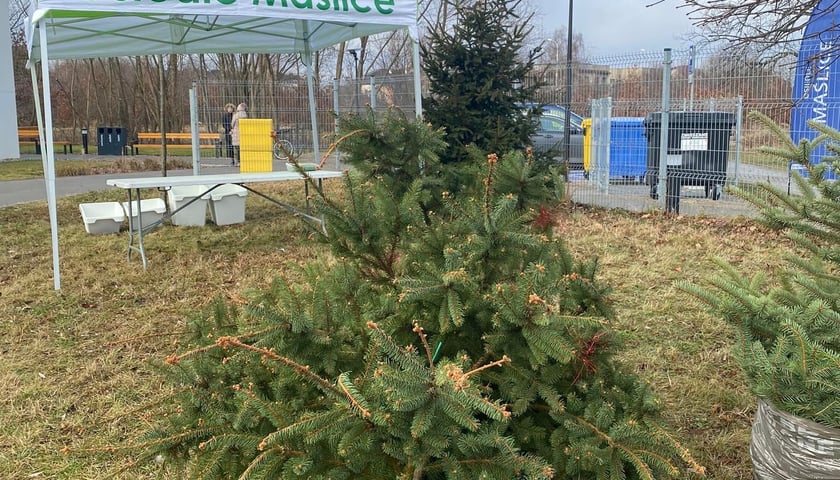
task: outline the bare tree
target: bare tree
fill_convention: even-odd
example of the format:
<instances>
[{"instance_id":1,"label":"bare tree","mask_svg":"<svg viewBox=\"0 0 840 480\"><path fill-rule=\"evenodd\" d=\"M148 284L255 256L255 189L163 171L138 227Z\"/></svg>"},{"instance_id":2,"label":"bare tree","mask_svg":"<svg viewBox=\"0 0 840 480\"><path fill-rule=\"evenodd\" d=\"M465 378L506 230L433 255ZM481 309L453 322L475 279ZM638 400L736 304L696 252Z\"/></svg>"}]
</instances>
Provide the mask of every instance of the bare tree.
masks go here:
<instances>
[{"instance_id":1,"label":"bare tree","mask_svg":"<svg viewBox=\"0 0 840 480\"><path fill-rule=\"evenodd\" d=\"M814 9L820 4L822 0L745 0L733 1L711 0L681 0L680 8L688 9L688 16L710 42L725 42L728 52L739 51L758 53L764 58L774 60L798 50L799 41L803 38L805 28ZM840 4L840 0L831 2L827 10L832 10ZM658 0L647 6L659 5L666 0ZM815 37L826 32L814 32Z\"/></svg>"}]
</instances>

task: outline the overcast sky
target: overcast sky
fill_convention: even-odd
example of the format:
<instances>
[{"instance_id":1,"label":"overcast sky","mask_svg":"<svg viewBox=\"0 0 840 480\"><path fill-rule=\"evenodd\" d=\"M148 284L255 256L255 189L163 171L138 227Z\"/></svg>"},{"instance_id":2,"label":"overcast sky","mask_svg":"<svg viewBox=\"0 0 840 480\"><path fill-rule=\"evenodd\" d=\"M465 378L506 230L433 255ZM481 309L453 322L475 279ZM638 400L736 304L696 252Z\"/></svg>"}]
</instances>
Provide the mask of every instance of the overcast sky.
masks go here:
<instances>
[{"instance_id":1,"label":"overcast sky","mask_svg":"<svg viewBox=\"0 0 840 480\"><path fill-rule=\"evenodd\" d=\"M678 0L668 0L656 6L645 7L654 0L577 0L573 7L573 32L582 34L587 54L594 57L627 54L642 51L662 51L665 47L677 50L687 49L690 42L683 40L693 29L685 8L677 10ZM529 0L536 12L534 18L536 31L542 28L543 35L550 37L554 30L567 24L569 0Z\"/></svg>"}]
</instances>

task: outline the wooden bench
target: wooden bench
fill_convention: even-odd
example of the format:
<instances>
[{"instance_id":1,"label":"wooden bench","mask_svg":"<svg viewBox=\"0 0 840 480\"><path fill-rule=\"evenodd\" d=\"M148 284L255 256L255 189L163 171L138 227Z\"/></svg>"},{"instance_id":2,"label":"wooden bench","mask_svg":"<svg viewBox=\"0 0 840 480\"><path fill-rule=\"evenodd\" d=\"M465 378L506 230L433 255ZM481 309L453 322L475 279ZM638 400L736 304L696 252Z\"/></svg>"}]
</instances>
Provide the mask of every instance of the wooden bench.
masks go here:
<instances>
[{"instance_id":1,"label":"wooden bench","mask_svg":"<svg viewBox=\"0 0 840 480\"><path fill-rule=\"evenodd\" d=\"M35 145L35 154L41 154L41 149L39 131L37 127L19 127L18 129L19 145ZM58 141L54 139L53 144L56 145L61 145L63 148L64 154L73 153L73 146L71 142L63 141Z\"/></svg>"},{"instance_id":2,"label":"wooden bench","mask_svg":"<svg viewBox=\"0 0 840 480\"><path fill-rule=\"evenodd\" d=\"M161 144L161 132L139 132L135 136L126 146L127 152L134 155L138 154L139 148L144 147L155 147L160 148ZM192 133L188 132L175 132L173 133L166 133L166 148L191 148L192 143ZM219 133L205 133L203 132L198 134L200 147L204 147L211 146L216 148L217 156L220 156L221 146Z\"/></svg>"}]
</instances>

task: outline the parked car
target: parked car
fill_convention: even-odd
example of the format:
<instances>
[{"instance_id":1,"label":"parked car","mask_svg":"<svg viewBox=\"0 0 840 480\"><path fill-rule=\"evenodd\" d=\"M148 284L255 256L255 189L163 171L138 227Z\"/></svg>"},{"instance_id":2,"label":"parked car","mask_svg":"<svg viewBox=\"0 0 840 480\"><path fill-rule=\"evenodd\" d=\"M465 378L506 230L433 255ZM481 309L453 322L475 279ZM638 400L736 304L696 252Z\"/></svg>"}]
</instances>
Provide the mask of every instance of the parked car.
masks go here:
<instances>
[{"instance_id":1,"label":"parked car","mask_svg":"<svg viewBox=\"0 0 840 480\"><path fill-rule=\"evenodd\" d=\"M565 123L565 117L552 114L545 113L540 116L538 128L531 138L531 145L537 153L549 154L556 161L561 162L565 161L564 135ZM583 155L584 133L582 127L571 122L572 118L570 118L570 133L569 137L570 147L569 165L570 169L583 169Z\"/></svg>"},{"instance_id":2,"label":"parked car","mask_svg":"<svg viewBox=\"0 0 840 480\"><path fill-rule=\"evenodd\" d=\"M544 104L542 107L542 115L552 115L557 116L564 120L566 109L564 106L557 104ZM582 129L582 125L584 118L580 115L574 112L571 112L570 117L570 124ZM536 108L538 104L534 103L526 103L520 105L526 109Z\"/></svg>"}]
</instances>

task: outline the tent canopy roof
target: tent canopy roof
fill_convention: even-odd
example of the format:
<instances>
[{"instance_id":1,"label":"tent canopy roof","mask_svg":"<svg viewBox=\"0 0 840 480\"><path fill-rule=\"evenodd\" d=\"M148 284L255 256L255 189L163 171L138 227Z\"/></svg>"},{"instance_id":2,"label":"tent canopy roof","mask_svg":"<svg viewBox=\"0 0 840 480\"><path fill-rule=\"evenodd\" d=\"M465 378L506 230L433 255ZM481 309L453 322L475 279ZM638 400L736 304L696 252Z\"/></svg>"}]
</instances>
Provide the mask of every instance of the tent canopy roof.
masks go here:
<instances>
[{"instance_id":1,"label":"tent canopy roof","mask_svg":"<svg viewBox=\"0 0 840 480\"><path fill-rule=\"evenodd\" d=\"M417 45L417 0L31 0L29 15L25 25L33 88L38 96L34 64L40 62L44 95L43 122L38 98L36 105L40 134L46 148L42 154L51 224L54 280L55 290L60 289L60 272L54 158L48 59L101 58L143 55L218 53L302 53L307 66L315 157L319 157L317 124L312 89L312 67L308 59L310 52L358 37L406 28L414 41L415 101L417 113L421 111L419 85L419 49ZM194 163L199 153L194 151Z\"/></svg>"},{"instance_id":2,"label":"tent canopy roof","mask_svg":"<svg viewBox=\"0 0 840 480\"><path fill-rule=\"evenodd\" d=\"M167 54L228 53L292 53L318 50L361 36L408 28L412 37L416 39L416 1L404 0L88 0L33 0L27 25L27 41L30 60L39 61L41 56L39 22L44 19L49 59L91 58Z\"/></svg>"}]
</instances>

